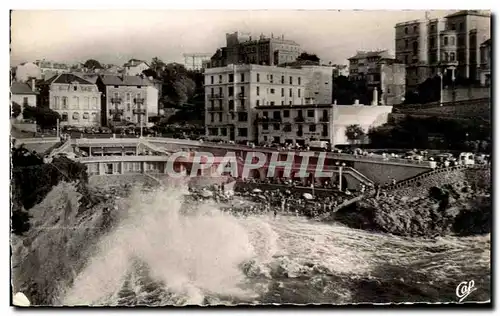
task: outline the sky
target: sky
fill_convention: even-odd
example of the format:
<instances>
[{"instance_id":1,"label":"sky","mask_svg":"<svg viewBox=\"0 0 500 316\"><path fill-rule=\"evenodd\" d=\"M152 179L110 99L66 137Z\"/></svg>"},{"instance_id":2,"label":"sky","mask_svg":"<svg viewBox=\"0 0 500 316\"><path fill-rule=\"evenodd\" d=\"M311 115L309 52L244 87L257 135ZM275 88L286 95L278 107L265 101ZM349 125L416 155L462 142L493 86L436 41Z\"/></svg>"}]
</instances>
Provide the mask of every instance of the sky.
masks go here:
<instances>
[{"instance_id":1,"label":"sky","mask_svg":"<svg viewBox=\"0 0 500 316\"><path fill-rule=\"evenodd\" d=\"M101 62L122 65L132 57L149 61L155 56L166 62L183 62L183 53L215 53L216 49L225 45L225 34L237 31L249 32L256 37L262 33L277 36L283 34L286 39L292 39L299 43L304 51L317 54L324 63L348 64L347 59L355 54L357 50L367 50L388 49L394 52L394 27L396 23L425 17L425 11L333 11L276 10L246 11L193 11L156 10L142 11L136 10L84 11L40 10L36 11L18 10L11 13L11 67L23 62L43 59L68 63L83 62L92 58ZM430 11L430 18L441 17L453 11Z\"/></svg>"}]
</instances>

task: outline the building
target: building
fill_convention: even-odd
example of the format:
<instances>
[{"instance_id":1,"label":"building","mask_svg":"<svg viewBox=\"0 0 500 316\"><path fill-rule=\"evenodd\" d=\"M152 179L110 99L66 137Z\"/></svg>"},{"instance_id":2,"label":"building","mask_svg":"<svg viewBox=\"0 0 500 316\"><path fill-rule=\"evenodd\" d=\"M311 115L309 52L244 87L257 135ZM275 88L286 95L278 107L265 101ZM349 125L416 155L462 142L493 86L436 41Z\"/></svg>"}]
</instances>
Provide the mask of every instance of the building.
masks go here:
<instances>
[{"instance_id":1,"label":"building","mask_svg":"<svg viewBox=\"0 0 500 316\"><path fill-rule=\"evenodd\" d=\"M61 114L61 125L75 126L77 127L96 126L100 126L101 98L101 94L98 90L97 85L73 74L69 73L65 73L54 76L44 83L49 86L49 108Z\"/></svg>"},{"instance_id":2,"label":"building","mask_svg":"<svg viewBox=\"0 0 500 316\"><path fill-rule=\"evenodd\" d=\"M125 63L123 67L124 69L124 74L127 76L137 76L142 74L144 70L146 70L150 68L149 64L142 60L135 59L131 59L126 63Z\"/></svg>"},{"instance_id":3,"label":"building","mask_svg":"<svg viewBox=\"0 0 500 316\"><path fill-rule=\"evenodd\" d=\"M205 68L206 63L210 61L211 54L207 53L193 53L189 54L183 54L185 61L184 65L186 69L194 71L200 71Z\"/></svg>"},{"instance_id":4,"label":"building","mask_svg":"<svg viewBox=\"0 0 500 316\"><path fill-rule=\"evenodd\" d=\"M15 75L15 80L19 82L26 82L32 78L41 79L42 77L41 71L39 67L35 64L31 62L20 63L16 68Z\"/></svg>"},{"instance_id":5,"label":"building","mask_svg":"<svg viewBox=\"0 0 500 316\"><path fill-rule=\"evenodd\" d=\"M232 65L224 67L205 69L205 112L206 134L209 139L231 140L240 142L257 140L255 125L256 115L255 107L262 106L273 106L278 107L288 105L318 104L325 101L330 105L332 98L332 68L328 66L285 67L252 65Z\"/></svg>"},{"instance_id":6,"label":"building","mask_svg":"<svg viewBox=\"0 0 500 316\"><path fill-rule=\"evenodd\" d=\"M150 80L142 76L108 75L101 75L97 81L97 85L102 94L101 99L102 108L101 109L101 123L103 126L114 125L122 125L126 123L142 124L147 125L149 115L158 115L158 91Z\"/></svg>"},{"instance_id":7,"label":"building","mask_svg":"<svg viewBox=\"0 0 500 316\"><path fill-rule=\"evenodd\" d=\"M386 49L382 51L366 52L358 51L357 54L349 59L349 80L366 80L368 88L375 91L374 94L373 104L378 104L395 105L403 103L406 90L406 67L391 55Z\"/></svg>"},{"instance_id":8,"label":"building","mask_svg":"<svg viewBox=\"0 0 500 316\"><path fill-rule=\"evenodd\" d=\"M343 76L348 77L349 75L349 66L347 65L333 65L333 77L336 78L340 76Z\"/></svg>"},{"instance_id":9,"label":"building","mask_svg":"<svg viewBox=\"0 0 500 316\"><path fill-rule=\"evenodd\" d=\"M38 66L40 69L42 79L48 80L49 79L59 74L66 73L70 72L70 68L71 67L66 64L62 63L58 63L50 61L42 60L37 60L34 64Z\"/></svg>"},{"instance_id":10,"label":"building","mask_svg":"<svg viewBox=\"0 0 500 316\"><path fill-rule=\"evenodd\" d=\"M451 79L459 78L479 81L480 46L486 39L490 38L491 16L489 12L477 10L463 10L447 16L441 19L425 19L409 21L396 24L395 31L396 58L407 65L407 86L412 89L427 79L442 73Z\"/></svg>"},{"instance_id":11,"label":"building","mask_svg":"<svg viewBox=\"0 0 500 316\"><path fill-rule=\"evenodd\" d=\"M226 66L232 64L240 64L277 65L295 61L302 52L300 45L292 40L285 39L284 35L277 37L272 36L268 37L262 35L257 39L253 38L249 33L244 33L236 32L231 34L226 34L226 47L220 48L211 58L210 67L214 68Z\"/></svg>"},{"instance_id":12,"label":"building","mask_svg":"<svg viewBox=\"0 0 500 316\"><path fill-rule=\"evenodd\" d=\"M21 114L16 118L21 119L23 118L22 114L25 107L28 106L37 107L37 97L38 93L36 89L35 83L35 79L32 78L30 84L21 82L13 82L11 86L11 103L17 103L21 108Z\"/></svg>"},{"instance_id":13,"label":"building","mask_svg":"<svg viewBox=\"0 0 500 316\"><path fill-rule=\"evenodd\" d=\"M482 86L490 86L491 82L491 39L487 40L481 44L480 51L480 82Z\"/></svg>"},{"instance_id":14,"label":"building","mask_svg":"<svg viewBox=\"0 0 500 316\"><path fill-rule=\"evenodd\" d=\"M327 104L325 105L298 105L278 107L264 106L260 106L256 108L257 114L259 118L257 122L258 132L258 143L292 144L295 145L307 146L313 141L326 141L334 145L340 145L349 144L353 142L346 138L346 129L351 125L359 125L366 134L370 128L379 126L387 122L388 116L392 111L392 106L337 105L335 104Z\"/></svg>"}]
</instances>

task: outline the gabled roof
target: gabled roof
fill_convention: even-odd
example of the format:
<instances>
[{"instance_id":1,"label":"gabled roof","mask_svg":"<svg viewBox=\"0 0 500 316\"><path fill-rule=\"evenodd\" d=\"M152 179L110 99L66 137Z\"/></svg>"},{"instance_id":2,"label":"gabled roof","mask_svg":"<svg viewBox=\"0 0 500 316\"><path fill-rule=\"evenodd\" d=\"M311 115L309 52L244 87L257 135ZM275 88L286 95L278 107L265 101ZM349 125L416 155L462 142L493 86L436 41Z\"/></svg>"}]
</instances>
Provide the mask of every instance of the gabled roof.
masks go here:
<instances>
[{"instance_id":1,"label":"gabled roof","mask_svg":"<svg viewBox=\"0 0 500 316\"><path fill-rule=\"evenodd\" d=\"M483 46L491 46L491 39L489 39L485 41L480 45Z\"/></svg>"},{"instance_id":2,"label":"gabled roof","mask_svg":"<svg viewBox=\"0 0 500 316\"><path fill-rule=\"evenodd\" d=\"M47 80L47 83L50 84L56 83L57 84L70 84L74 82L78 82L79 84L88 85L93 85L93 83L71 73L62 73L64 74L57 75Z\"/></svg>"},{"instance_id":3,"label":"gabled roof","mask_svg":"<svg viewBox=\"0 0 500 316\"><path fill-rule=\"evenodd\" d=\"M31 87L31 86L26 83L18 82L13 82L11 86L11 93L14 94L19 94L34 95L38 93L34 91L33 91Z\"/></svg>"},{"instance_id":4,"label":"gabled roof","mask_svg":"<svg viewBox=\"0 0 500 316\"><path fill-rule=\"evenodd\" d=\"M151 81L146 78L142 78L139 76L129 76L107 75L101 75L100 78L104 85L127 86L141 86L152 85Z\"/></svg>"},{"instance_id":5,"label":"gabled roof","mask_svg":"<svg viewBox=\"0 0 500 316\"><path fill-rule=\"evenodd\" d=\"M351 56L348 60L360 59L364 58L377 57L388 59L393 59L394 57L386 50L382 50L384 51L372 51L366 52L362 51L358 51L356 55L352 57Z\"/></svg>"},{"instance_id":6,"label":"gabled roof","mask_svg":"<svg viewBox=\"0 0 500 316\"><path fill-rule=\"evenodd\" d=\"M131 59L126 63L125 62L124 67L134 67L139 65L140 64L144 63L149 67L148 63L142 60L136 59Z\"/></svg>"}]
</instances>

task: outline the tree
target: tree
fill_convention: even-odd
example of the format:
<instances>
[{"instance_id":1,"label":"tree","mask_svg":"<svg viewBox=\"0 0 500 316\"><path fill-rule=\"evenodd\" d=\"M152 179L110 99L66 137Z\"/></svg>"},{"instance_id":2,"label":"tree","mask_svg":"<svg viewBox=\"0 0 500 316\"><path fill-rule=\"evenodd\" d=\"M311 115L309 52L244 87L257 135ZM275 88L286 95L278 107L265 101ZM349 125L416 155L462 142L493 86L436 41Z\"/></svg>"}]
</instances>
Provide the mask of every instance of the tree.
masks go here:
<instances>
[{"instance_id":1,"label":"tree","mask_svg":"<svg viewBox=\"0 0 500 316\"><path fill-rule=\"evenodd\" d=\"M35 120L40 127L45 128L49 128L53 127L57 125L57 121L60 117L59 113L56 112L48 108L42 107L36 107L26 106L23 111L23 118L30 120Z\"/></svg>"},{"instance_id":2,"label":"tree","mask_svg":"<svg viewBox=\"0 0 500 316\"><path fill-rule=\"evenodd\" d=\"M170 63L165 66L161 74L161 79L163 82L162 90L163 94L162 98L164 104L168 107L182 107L191 98L195 96L196 88L196 84L192 77L193 76L183 65L175 63Z\"/></svg>"},{"instance_id":3,"label":"tree","mask_svg":"<svg viewBox=\"0 0 500 316\"><path fill-rule=\"evenodd\" d=\"M157 57L154 57L151 62L150 65L150 69L154 71L157 75L155 76L160 77L161 74L166 65L162 60Z\"/></svg>"},{"instance_id":4,"label":"tree","mask_svg":"<svg viewBox=\"0 0 500 316\"><path fill-rule=\"evenodd\" d=\"M94 59L89 59L84 63L84 67L90 69L103 69L102 65L96 60Z\"/></svg>"},{"instance_id":5,"label":"tree","mask_svg":"<svg viewBox=\"0 0 500 316\"><path fill-rule=\"evenodd\" d=\"M320 60L318 56L314 54L310 54L306 52L303 52L302 54L297 57L297 61L311 61L319 64Z\"/></svg>"},{"instance_id":6,"label":"tree","mask_svg":"<svg viewBox=\"0 0 500 316\"><path fill-rule=\"evenodd\" d=\"M18 103L14 102L12 104L12 108L11 117L13 118L17 118L21 113L21 107Z\"/></svg>"},{"instance_id":7,"label":"tree","mask_svg":"<svg viewBox=\"0 0 500 316\"><path fill-rule=\"evenodd\" d=\"M365 133L361 126L356 124L354 124L346 127L345 134L348 139L354 143L358 143L356 142L360 140L365 136Z\"/></svg>"}]
</instances>

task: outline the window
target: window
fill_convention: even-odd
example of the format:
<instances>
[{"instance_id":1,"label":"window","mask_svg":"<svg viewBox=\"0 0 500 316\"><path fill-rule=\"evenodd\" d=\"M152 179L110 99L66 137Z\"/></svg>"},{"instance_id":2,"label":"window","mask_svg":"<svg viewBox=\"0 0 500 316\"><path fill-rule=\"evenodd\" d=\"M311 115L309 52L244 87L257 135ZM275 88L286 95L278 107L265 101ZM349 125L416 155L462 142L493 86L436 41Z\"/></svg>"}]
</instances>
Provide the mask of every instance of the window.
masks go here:
<instances>
[{"instance_id":1,"label":"window","mask_svg":"<svg viewBox=\"0 0 500 316\"><path fill-rule=\"evenodd\" d=\"M309 125L309 132L316 132L316 125L312 124L314 125Z\"/></svg>"},{"instance_id":2,"label":"window","mask_svg":"<svg viewBox=\"0 0 500 316\"><path fill-rule=\"evenodd\" d=\"M222 87L219 87L219 96L222 96L223 92L223 91Z\"/></svg>"},{"instance_id":3,"label":"window","mask_svg":"<svg viewBox=\"0 0 500 316\"><path fill-rule=\"evenodd\" d=\"M260 87L256 87L256 93L258 97L260 94Z\"/></svg>"},{"instance_id":4,"label":"window","mask_svg":"<svg viewBox=\"0 0 500 316\"><path fill-rule=\"evenodd\" d=\"M273 125L273 129L277 131L278 130L280 130L280 124L278 123L274 123Z\"/></svg>"},{"instance_id":5,"label":"window","mask_svg":"<svg viewBox=\"0 0 500 316\"><path fill-rule=\"evenodd\" d=\"M453 22L451 25L451 30L456 30L456 26Z\"/></svg>"},{"instance_id":6,"label":"window","mask_svg":"<svg viewBox=\"0 0 500 316\"><path fill-rule=\"evenodd\" d=\"M292 97L292 90L290 87L289 92L289 97Z\"/></svg>"},{"instance_id":7,"label":"window","mask_svg":"<svg viewBox=\"0 0 500 316\"><path fill-rule=\"evenodd\" d=\"M93 97L92 100L93 108L95 108L95 110L98 106L98 101L97 97Z\"/></svg>"},{"instance_id":8,"label":"window","mask_svg":"<svg viewBox=\"0 0 500 316\"><path fill-rule=\"evenodd\" d=\"M127 103L127 111L131 111L131 104L129 103Z\"/></svg>"},{"instance_id":9,"label":"window","mask_svg":"<svg viewBox=\"0 0 500 316\"><path fill-rule=\"evenodd\" d=\"M407 64L408 64L408 55L405 55L404 58L404 63Z\"/></svg>"},{"instance_id":10,"label":"window","mask_svg":"<svg viewBox=\"0 0 500 316\"><path fill-rule=\"evenodd\" d=\"M229 78L228 82L234 82L234 74L229 74L228 78Z\"/></svg>"},{"instance_id":11,"label":"window","mask_svg":"<svg viewBox=\"0 0 500 316\"><path fill-rule=\"evenodd\" d=\"M260 104L260 100L256 100L256 106L259 106Z\"/></svg>"},{"instance_id":12,"label":"window","mask_svg":"<svg viewBox=\"0 0 500 316\"><path fill-rule=\"evenodd\" d=\"M435 25L431 25L430 27L430 31L433 32L435 31Z\"/></svg>"},{"instance_id":13,"label":"window","mask_svg":"<svg viewBox=\"0 0 500 316\"><path fill-rule=\"evenodd\" d=\"M84 100L84 108L86 109L90 109L90 99L89 97L85 97Z\"/></svg>"},{"instance_id":14,"label":"window","mask_svg":"<svg viewBox=\"0 0 500 316\"><path fill-rule=\"evenodd\" d=\"M267 111L263 111L263 117L267 117L266 118L268 117L268 112Z\"/></svg>"},{"instance_id":15,"label":"window","mask_svg":"<svg viewBox=\"0 0 500 316\"><path fill-rule=\"evenodd\" d=\"M232 111L234 110L234 100L229 100L228 103L229 110ZM212 105L213 107L213 104Z\"/></svg>"},{"instance_id":16,"label":"window","mask_svg":"<svg viewBox=\"0 0 500 316\"><path fill-rule=\"evenodd\" d=\"M210 82L212 84L214 84L214 76L211 76L210 79L211 79Z\"/></svg>"},{"instance_id":17,"label":"window","mask_svg":"<svg viewBox=\"0 0 500 316\"><path fill-rule=\"evenodd\" d=\"M73 91L77 91L78 89L79 88L75 85L73 88Z\"/></svg>"},{"instance_id":18,"label":"window","mask_svg":"<svg viewBox=\"0 0 500 316\"><path fill-rule=\"evenodd\" d=\"M307 116L310 117L314 117L314 110L307 110Z\"/></svg>"},{"instance_id":19,"label":"window","mask_svg":"<svg viewBox=\"0 0 500 316\"><path fill-rule=\"evenodd\" d=\"M238 128L238 135L242 137L247 137L248 134L247 129L248 128Z\"/></svg>"},{"instance_id":20,"label":"window","mask_svg":"<svg viewBox=\"0 0 500 316\"><path fill-rule=\"evenodd\" d=\"M408 34L408 29L406 26L404 30L405 34Z\"/></svg>"},{"instance_id":21,"label":"window","mask_svg":"<svg viewBox=\"0 0 500 316\"><path fill-rule=\"evenodd\" d=\"M430 39L430 47L433 48L435 47L435 39L436 38L432 37Z\"/></svg>"},{"instance_id":22,"label":"window","mask_svg":"<svg viewBox=\"0 0 500 316\"><path fill-rule=\"evenodd\" d=\"M290 85L294 84L293 83L293 77L291 76L290 75L289 80Z\"/></svg>"},{"instance_id":23,"label":"window","mask_svg":"<svg viewBox=\"0 0 500 316\"><path fill-rule=\"evenodd\" d=\"M139 89L143 86L138 85L137 88Z\"/></svg>"},{"instance_id":24,"label":"window","mask_svg":"<svg viewBox=\"0 0 500 316\"><path fill-rule=\"evenodd\" d=\"M444 37L444 46L447 46L448 44L448 37Z\"/></svg>"},{"instance_id":25,"label":"window","mask_svg":"<svg viewBox=\"0 0 500 316\"><path fill-rule=\"evenodd\" d=\"M221 128L221 135L223 136L227 136L227 129L225 128Z\"/></svg>"},{"instance_id":26,"label":"window","mask_svg":"<svg viewBox=\"0 0 500 316\"><path fill-rule=\"evenodd\" d=\"M282 100L281 103L281 105L285 105L285 101Z\"/></svg>"},{"instance_id":27,"label":"window","mask_svg":"<svg viewBox=\"0 0 500 316\"><path fill-rule=\"evenodd\" d=\"M298 96L300 99L301 95L301 89L298 89Z\"/></svg>"},{"instance_id":28,"label":"window","mask_svg":"<svg viewBox=\"0 0 500 316\"><path fill-rule=\"evenodd\" d=\"M232 87L228 87L228 92L229 96L234 96L234 87L230 86Z\"/></svg>"},{"instance_id":29,"label":"window","mask_svg":"<svg viewBox=\"0 0 500 316\"><path fill-rule=\"evenodd\" d=\"M241 73L241 77L240 75L241 79L241 82L244 82L245 81L245 77L244 73Z\"/></svg>"},{"instance_id":30,"label":"window","mask_svg":"<svg viewBox=\"0 0 500 316\"><path fill-rule=\"evenodd\" d=\"M257 80L255 81L260 82L260 75L261 74L257 73L257 79L256 77Z\"/></svg>"},{"instance_id":31,"label":"window","mask_svg":"<svg viewBox=\"0 0 500 316\"><path fill-rule=\"evenodd\" d=\"M444 61L448 61L449 60L449 56L447 52L444 53L444 59L443 57Z\"/></svg>"},{"instance_id":32,"label":"window","mask_svg":"<svg viewBox=\"0 0 500 316\"><path fill-rule=\"evenodd\" d=\"M28 105L28 97L23 97L23 105Z\"/></svg>"},{"instance_id":33,"label":"window","mask_svg":"<svg viewBox=\"0 0 500 316\"><path fill-rule=\"evenodd\" d=\"M276 119L281 119L281 115L280 111L273 111L273 118Z\"/></svg>"},{"instance_id":34,"label":"window","mask_svg":"<svg viewBox=\"0 0 500 316\"><path fill-rule=\"evenodd\" d=\"M78 112L74 112L72 116L72 119L78 121L79 121L79 113Z\"/></svg>"},{"instance_id":35,"label":"window","mask_svg":"<svg viewBox=\"0 0 500 316\"><path fill-rule=\"evenodd\" d=\"M210 113L210 121L213 122L214 122L214 113Z\"/></svg>"},{"instance_id":36,"label":"window","mask_svg":"<svg viewBox=\"0 0 500 316\"><path fill-rule=\"evenodd\" d=\"M460 22L459 25L459 30L462 31L464 30L464 26L463 22Z\"/></svg>"},{"instance_id":37,"label":"window","mask_svg":"<svg viewBox=\"0 0 500 316\"><path fill-rule=\"evenodd\" d=\"M413 32L416 33L417 33L418 29L418 27L417 26L413 26Z\"/></svg>"},{"instance_id":38,"label":"window","mask_svg":"<svg viewBox=\"0 0 500 316\"><path fill-rule=\"evenodd\" d=\"M219 121L222 122L222 113L220 112L218 113Z\"/></svg>"},{"instance_id":39,"label":"window","mask_svg":"<svg viewBox=\"0 0 500 316\"><path fill-rule=\"evenodd\" d=\"M263 125L263 130L268 130L268 123L263 123L263 124L262 127Z\"/></svg>"},{"instance_id":40,"label":"window","mask_svg":"<svg viewBox=\"0 0 500 316\"><path fill-rule=\"evenodd\" d=\"M84 112L83 115L83 119L88 120L89 118L89 113L88 112Z\"/></svg>"},{"instance_id":41,"label":"window","mask_svg":"<svg viewBox=\"0 0 500 316\"><path fill-rule=\"evenodd\" d=\"M285 80L285 76L281 76L281 84L284 84Z\"/></svg>"},{"instance_id":42,"label":"window","mask_svg":"<svg viewBox=\"0 0 500 316\"><path fill-rule=\"evenodd\" d=\"M273 106L275 105L275 102L274 101L270 101L270 105Z\"/></svg>"},{"instance_id":43,"label":"window","mask_svg":"<svg viewBox=\"0 0 500 316\"><path fill-rule=\"evenodd\" d=\"M301 85L301 77L298 77L298 85Z\"/></svg>"},{"instance_id":44,"label":"window","mask_svg":"<svg viewBox=\"0 0 500 316\"><path fill-rule=\"evenodd\" d=\"M63 112L61 118L63 122L67 122L68 120L68 114L67 112Z\"/></svg>"},{"instance_id":45,"label":"window","mask_svg":"<svg viewBox=\"0 0 500 316\"><path fill-rule=\"evenodd\" d=\"M62 103L63 109L67 109L68 108L67 97L62 97Z\"/></svg>"},{"instance_id":46,"label":"window","mask_svg":"<svg viewBox=\"0 0 500 316\"><path fill-rule=\"evenodd\" d=\"M284 97L285 93L284 92L284 88L281 88L281 97Z\"/></svg>"},{"instance_id":47,"label":"window","mask_svg":"<svg viewBox=\"0 0 500 316\"><path fill-rule=\"evenodd\" d=\"M289 105L292 105L292 101L289 101Z\"/></svg>"},{"instance_id":48,"label":"window","mask_svg":"<svg viewBox=\"0 0 500 316\"><path fill-rule=\"evenodd\" d=\"M405 45L405 49L409 48L408 47L408 41L406 38L404 41Z\"/></svg>"},{"instance_id":49,"label":"window","mask_svg":"<svg viewBox=\"0 0 500 316\"><path fill-rule=\"evenodd\" d=\"M290 117L290 111L288 110L284 110L283 113L283 117L287 117L286 118Z\"/></svg>"},{"instance_id":50,"label":"window","mask_svg":"<svg viewBox=\"0 0 500 316\"><path fill-rule=\"evenodd\" d=\"M272 82L273 84L273 75L271 74L269 78L271 84Z\"/></svg>"},{"instance_id":51,"label":"window","mask_svg":"<svg viewBox=\"0 0 500 316\"><path fill-rule=\"evenodd\" d=\"M455 45L455 37L450 37L450 45Z\"/></svg>"},{"instance_id":52,"label":"window","mask_svg":"<svg viewBox=\"0 0 500 316\"><path fill-rule=\"evenodd\" d=\"M450 61L455 61L455 53L451 52L450 55Z\"/></svg>"},{"instance_id":53,"label":"window","mask_svg":"<svg viewBox=\"0 0 500 316\"><path fill-rule=\"evenodd\" d=\"M271 94L274 94L275 93L275 89L271 88L270 91Z\"/></svg>"},{"instance_id":54,"label":"window","mask_svg":"<svg viewBox=\"0 0 500 316\"><path fill-rule=\"evenodd\" d=\"M413 54L416 55L418 54L418 42L416 41L414 41L412 45L413 47L412 46L413 52Z\"/></svg>"}]
</instances>

